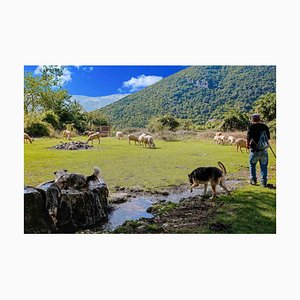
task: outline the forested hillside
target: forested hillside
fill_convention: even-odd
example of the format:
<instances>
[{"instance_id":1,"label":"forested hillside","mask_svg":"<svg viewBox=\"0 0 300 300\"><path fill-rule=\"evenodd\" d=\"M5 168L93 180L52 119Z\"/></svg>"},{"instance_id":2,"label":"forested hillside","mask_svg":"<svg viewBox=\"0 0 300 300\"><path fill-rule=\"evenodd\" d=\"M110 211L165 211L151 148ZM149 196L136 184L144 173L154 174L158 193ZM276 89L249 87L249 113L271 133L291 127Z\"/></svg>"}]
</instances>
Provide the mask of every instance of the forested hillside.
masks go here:
<instances>
[{"instance_id":1,"label":"forested hillside","mask_svg":"<svg viewBox=\"0 0 300 300\"><path fill-rule=\"evenodd\" d=\"M162 115L169 113L176 117L184 119L190 119L197 124L203 124L208 120L214 118L219 118L229 109L236 107L247 112L252 108L253 102L266 93L276 93L276 66L191 66L160 81L136 93L130 95L116 102L99 110L108 116L112 124L121 128L128 127L144 127L149 121L151 117Z\"/></svg>"}]
</instances>

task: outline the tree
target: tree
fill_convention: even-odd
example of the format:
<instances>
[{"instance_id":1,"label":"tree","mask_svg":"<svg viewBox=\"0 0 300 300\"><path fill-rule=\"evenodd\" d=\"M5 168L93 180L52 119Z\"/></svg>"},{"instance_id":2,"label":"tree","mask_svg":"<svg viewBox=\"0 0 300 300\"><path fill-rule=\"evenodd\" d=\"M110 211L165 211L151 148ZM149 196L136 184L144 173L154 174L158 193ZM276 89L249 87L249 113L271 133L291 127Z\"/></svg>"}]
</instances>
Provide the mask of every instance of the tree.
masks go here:
<instances>
[{"instance_id":1,"label":"tree","mask_svg":"<svg viewBox=\"0 0 300 300\"><path fill-rule=\"evenodd\" d=\"M100 126L108 125L109 123L107 116L102 112L100 110L96 110L94 111L85 113L86 120L87 124L87 127L90 129L96 128Z\"/></svg>"},{"instance_id":2,"label":"tree","mask_svg":"<svg viewBox=\"0 0 300 300\"><path fill-rule=\"evenodd\" d=\"M276 94L274 93L268 93L266 94L261 96L254 104L254 110L255 112L260 114L262 119L267 122L271 121L275 119L276 119Z\"/></svg>"},{"instance_id":3,"label":"tree","mask_svg":"<svg viewBox=\"0 0 300 300\"><path fill-rule=\"evenodd\" d=\"M221 124L220 129L225 131L236 130L246 130L249 124L249 118L247 113L235 109L231 109L231 110L225 113Z\"/></svg>"},{"instance_id":4,"label":"tree","mask_svg":"<svg viewBox=\"0 0 300 300\"><path fill-rule=\"evenodd\" d=\"M25 113L34 112L44 110L51 110L55 111L53 108L53 102L55 105L58 99L60 103L68 96L68 92L62 89L62 83L63 67L53 66L44 66L40 68L40 74L36 76L29 72L25 73L24 84L24 107Z\"/></svg>"},{"instance_id":5,"label":"tree","mask_svg":"<svg viewBox=\"0 0 300 300\"><path fill-rule=\"evenodd\" d=\"M35 76L29 72L25 74L24 83L24 107L25 115L31 113L38 113L42 114L42 118L49 123L53 125L55 129L62 129L68 124L73 124L76 129L81 130L86 127L86 121L83 107L76 101L72 100L67 90L63 88L63 83L62 76L64 67L54 66L44 66L39 68L39 74ZM58 117L58 123L56 117Z\"/></svg>"},{"instance_id":6,"label":"tree","mask_svg":"<svg viewBox=\"0 0 300 300\"><path fill-rule=\"evenodd\" d=\"M170 114L168 114L160 117L151 119L151 120L148 125L148 127L149 131L154 132L160 131L163 130L175 130L180 124L180 122Z\"/></svg>"}]
</instances>

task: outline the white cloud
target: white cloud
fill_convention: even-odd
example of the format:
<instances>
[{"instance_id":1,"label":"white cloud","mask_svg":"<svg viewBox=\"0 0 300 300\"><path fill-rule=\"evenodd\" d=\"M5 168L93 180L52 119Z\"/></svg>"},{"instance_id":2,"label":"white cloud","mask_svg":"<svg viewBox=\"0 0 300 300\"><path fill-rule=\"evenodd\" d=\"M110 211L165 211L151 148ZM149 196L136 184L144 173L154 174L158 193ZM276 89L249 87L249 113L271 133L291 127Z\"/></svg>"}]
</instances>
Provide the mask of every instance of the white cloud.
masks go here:
<instances>
[{"instance_id":1,"label":"white cloud","mask_svg":"<svg viewBox=\"0 0 300 300\"><path fill-rule=\"evenodd\" d=\"M164 77L151 75L149 76L141 75L137 77L132 77L130 80L126 81L123 82L123 88L130 89L129 91L132 92L134 92L140 89L144 88L153 84L161 80Z\"/></svg>"},{"instance_id":2,"label":"white cloud","mask_svg":"<svg viewBox=\"0 0 300 300\"><path fill-rule=\"evenodd\" d=\"M61 80L62 85L72 80L71 74L72 74L70 70L66 67L63 70L63 74Z\"/></svg>"},{"instance_id":3,"label":"white cloud","mask_svg":"<svg viewBox=\"0 0 300 300\"><path fill-rule=\"evenodd\" d=\"M66 67L63 68L63 73L61 79L60 78L60 83L63 85L68 82L72 80L72 72ZM39 66L34 70L34 74L37 75L38 75L42 74L43 66ZM61 66L56 66L59 67Z\"/></svg>"},{"instance_id":4,"label":"white cloud","mask_svg":"<svg viewBox=\"0 0 300 300\"><path fill-rule=\"evenodd\" d=\"M90 67L86 66L81 68L83 69L83 70L87 72L89 72L93 71L93 67L92 66Z\"/></svg>"},{"instance_id":5,"label":"white cloud","mask_svg":"<svg viewBox=\"0 0 300 300\"><path fill-rule=\"evenodd\" d=\"M36 75L40 75L42 72L43 66L39 66L34 70L34 74Z\"/></svg>"}]
</instances>

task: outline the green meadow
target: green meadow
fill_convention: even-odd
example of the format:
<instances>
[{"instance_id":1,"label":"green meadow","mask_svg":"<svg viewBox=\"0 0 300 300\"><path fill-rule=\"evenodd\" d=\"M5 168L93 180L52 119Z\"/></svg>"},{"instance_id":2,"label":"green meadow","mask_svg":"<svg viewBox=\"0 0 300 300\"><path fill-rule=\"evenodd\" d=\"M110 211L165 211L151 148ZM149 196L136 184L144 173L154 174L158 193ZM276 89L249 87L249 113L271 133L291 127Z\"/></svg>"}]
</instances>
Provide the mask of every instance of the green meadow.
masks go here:
<instances>
[{"instance_id":1,"label":"green meadow","mask_svg":"<svg viewBox=\"0 0 300 300\"><path fill-rule=\"evenodd\" d=\"M42 182L54 179L53 172L62 169L67 169L71 172L81 173L89 176L93 171L93 167L98 166L101 170L102 176L112 190L114 186L135 187L139 187L148 190L168 187L187 183L187 174L199 166L217 166L218 161L223 162L226 167L229 177L238 176L248 170L248 154L244 153L237 153L235 146L221 145L215 145L210 139L200 140L190 140L174 142L168 142L156 140L156 149L150 149L137 146L133 144L129 145L127 140L116 140L116 138L102 138L100 145L94 141L94 148L89 150L81 150L71 151L51 149L49 148L58 144L63 139L47 138L41 138L35 140L32 144L26 143L24 145L25 185L29 185L34 186ZM270 152L270 164L271 168L275 166L275 160ZM79 137L75 140L86 141L85 137Z\"/></svg>"},{"instance_id":2,"label":"green meadow","mask_svg":"<svg viewBox=\"0 0 300 300\"><path fill-rule=\"evenodd\" d=\"M99 166L101 173L111 192L115 191L116 186L131 188L140 188L146 190L157 190L166 189L188 183L187 174L199 166L217 166L217 162L221 161L226 167L229 180L239 180L242 184L234 193L234 199L224 195L218 197L226 202L217 217L218 220L232 224L232 233L276 233L276 189L268 189L257 186L251 186L247 185L248 177L248 154L237 152L235 146L223 145L215 145L211 139L193 140L170 142L156 140L156 149L150 149L128 144L127 140L120 140L110 137L101 139L101 143L95 142L93 149L71 151L51 149L49 147L57 145L63 139L49 138L36 139L32 144L24 144L24 185L35 186L42 182L54 179L54 171L61 169L68 169L69 171L89 175L93 173L93 167ZM276 185L276 176L275 159L269 150L269 183ZM85 141L86 137L76 137L75 140ZM257 169L259 179L259 165ZM272 147L276 150L273 142Z\"/></svg>"}]
</instances>

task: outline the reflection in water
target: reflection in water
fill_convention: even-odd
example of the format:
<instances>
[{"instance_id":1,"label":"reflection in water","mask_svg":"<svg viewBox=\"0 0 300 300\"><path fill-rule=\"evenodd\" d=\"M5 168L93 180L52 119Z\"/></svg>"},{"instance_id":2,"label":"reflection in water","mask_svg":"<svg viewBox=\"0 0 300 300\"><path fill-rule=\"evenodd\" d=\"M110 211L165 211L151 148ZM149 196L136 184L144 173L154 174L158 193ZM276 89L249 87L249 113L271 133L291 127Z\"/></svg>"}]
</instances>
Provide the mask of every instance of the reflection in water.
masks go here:
<instances>
[{"instance_id":1,"label":"reflection in water","mask_svg":"<svg viewBox=\"0 0 300 300\"><path fill-rule=\"evenodd\" d=\"M154 216L146 211L149 207L161 200L170 201L176 203L178 203L181 199L195 196L201 194L202 190L198 189L194 189L191 194L188 188L186 191L180 193L176 193L165 196L157 195L159 196L148 196L142 195L132 199L124 203L116 205L114 211L110 214L108 222L103 226L101 231L112 231L122 224L127 220L136 220L140 218L151 218Z\"/></svg>"}]
</instances>

